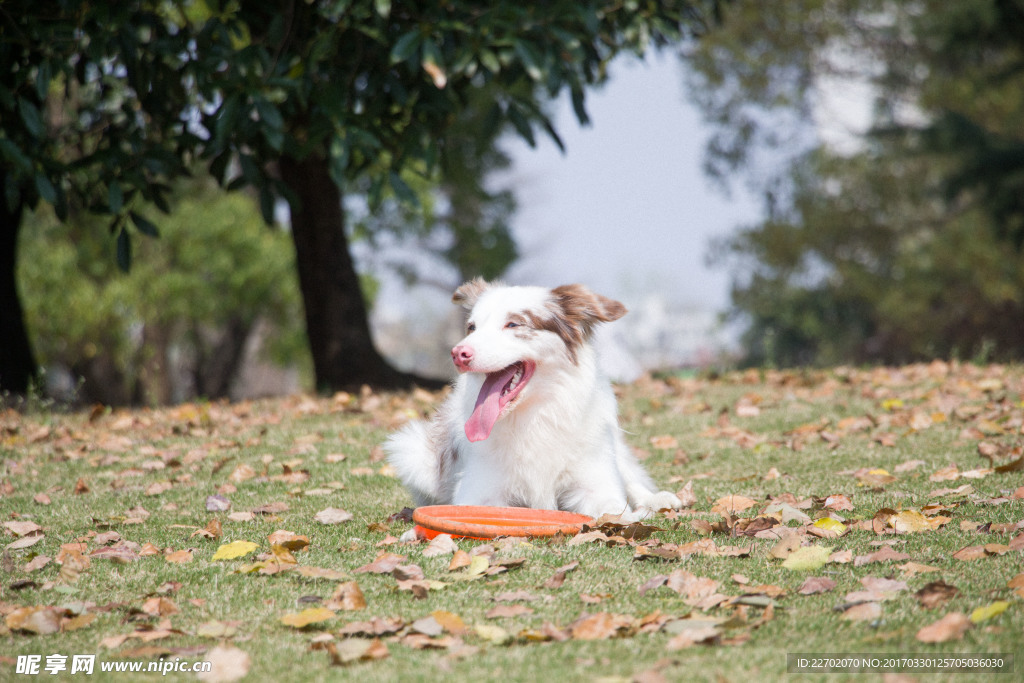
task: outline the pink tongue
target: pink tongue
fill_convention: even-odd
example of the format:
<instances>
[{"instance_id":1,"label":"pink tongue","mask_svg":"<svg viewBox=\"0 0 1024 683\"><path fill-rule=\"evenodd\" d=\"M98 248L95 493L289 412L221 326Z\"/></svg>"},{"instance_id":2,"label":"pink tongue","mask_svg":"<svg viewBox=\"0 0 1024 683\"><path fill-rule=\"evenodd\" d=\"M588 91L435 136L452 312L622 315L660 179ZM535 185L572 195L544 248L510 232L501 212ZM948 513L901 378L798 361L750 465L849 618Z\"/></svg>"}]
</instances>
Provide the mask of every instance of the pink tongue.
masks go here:
<instances>
[{"instance_id":1,"label":"pink tongue","mask_svg":"<svg viewBox=\"0 0 1024 683\"><path fill-rule=\"evenodd\" d=\"M482 441L488 438L498 418L502 406L501 401L501 393L504 387L515 374L517 367L514 365L499 372L488 374L482 386L473 411L470 417L465 424L465 433L470 442Z\"/></svg>"}]
</instances>

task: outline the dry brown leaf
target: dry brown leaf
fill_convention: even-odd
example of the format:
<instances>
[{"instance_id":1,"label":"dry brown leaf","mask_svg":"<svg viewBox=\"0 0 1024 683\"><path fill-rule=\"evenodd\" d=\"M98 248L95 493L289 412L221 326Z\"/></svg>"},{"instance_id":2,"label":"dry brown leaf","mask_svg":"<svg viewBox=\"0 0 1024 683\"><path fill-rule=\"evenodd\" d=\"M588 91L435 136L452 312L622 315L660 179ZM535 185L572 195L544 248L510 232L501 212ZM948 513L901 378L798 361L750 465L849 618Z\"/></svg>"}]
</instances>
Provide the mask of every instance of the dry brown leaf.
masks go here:
<instances>
[{"instance_id":1,"label":"dry brown leaf","mask_svg":"<svg viewBox=\"0 0 1024 683\"><path fill-rule=\"evenodd\" d=\"M526 616L533 614L535 610L522 604L502 604L494 607L485 614L486 618L490 619Z\"/></svg>"},{"instance_id":2,"label":"dry brown leaf","mask_svg":"<svg viewBox=\"0 0 1024 683\"><path fill-rule=\"evenodd\" d=\"M881 605L877 602L865 602L853 605L843 611L843 618L848 620L859 621L872 621L880 618L882 614Z\"/></svg>"},{"instance_id":3,"label":"dry brown leaf","mask_svg":"<svg viewBox=\"0 0 1024 683\"><path fill-rule=\"evenodd\" d=\"M353 573L367 573L390 574L399 565L407 559L405 555L400 555L388 552L381 552L373 562L362 566L356 569Z\"/></svg>"},{"instance_id":4,"label":"dry brown leaf","mask_svg":"<svg viewBox=\"0 0 1024 683\"><path fill-rule=\"evenodd\" d=\"M437 534L423 550L423 557L434 557L444 555L453 554L459 549L450 534Z\"/></svg>"},{"instance_id":5,"label":"dry brown leaf","mask_svg":"<svg viewBox=\"0 0 1024 683\"><path fill-rule=\"evenodd\" d=\"M5 625L12 631L25 631L39 635L44 635L59 632L61 625L60 612L55 607L41 606L18 608L5 616Z\"/></svg>"},{"instance_id":6,"label":"dry brown leaf","mask_svg":"<svg viewBox=\"0 0 1024 683\"><path fill-rule=\"evenodd\" d=\"M287 530L277 530L268 535L267 539L272 545L277 545L282 546L292 552L297 552L308 548L309 544L309 538L304 535L299 535Z\"/></svg>"},{"instance_id":7,"label":"dry brown leaf","mask_svg":"<svg viewBox=\"0 0 1024 683\"><path fill-rule=\"evenodd\" d=\"M165 554L165 561L172 563L185 563L193 561L193 554L191 549L183 549L181 550L175 551Z\"/></svg>"},{"instance_id":8,"label":"dry brown leaf","mask_svg":"<svg viewBox=\"0 0 1024 683\"><path fill-rule=\"evenodd\" d=\"M844 494L832 494L825 499L823 507L826 509L830 509L838 511L851 511L855 509L849 497Z\"/></svg>"},{"instance_id":9,"label":"dry brown leaf","mask_svg":"<svg viewBox=\"0 0 1024 683\"><path fill-rule=\"evenodd\" d=\"M809 595L832 591L837 585L835 581L826 577L807 577L798 589L797 592L803 595Z\"/></svg>"},{"instance_id":10,"label":"dry brown leaf","mask_svg":"<svg viewBox=\"0 0 1024 683\"><path fill-rule=\"evenodd\" d=\"M579 640L601 640L615 637L634 628L637 622L632 616L602 612L592 615L584 614L570 625L569 630L572 638Z\"/></svg>"},{"instance_id":11,"label":"dry brown leaf","mask_svg":"<svg viewBox=\"0 0 1024 683\"><path fill-rule=\"evenodd\" d=\"M211 664L211 670L197 674L198 679L207 683L228 683L241 679L247 675L251 666L251 659L246 652L230 644L221 644L209 650L203 655L203 659Z\"/></svg>"},{"instance_id":12,"label":"dry brown leaf","mask_svg":"<svg viewBox=\"0 0 1024 683\"><path fill-rule=\"evenodd\" d=\"M154 597L145 601L141 607L141 611L151 616L158 617L168 616L180 612L174 602L167 598L161 597Z\"/></svg>"},{"instance_id":13,"label":"dry brown leaf","mask_svg":"<svg viewBox=\"0 0 1024 683\"><path fill-rule=\"evenodd\" d=\"M340 611L355 611L365 609L367 605L363 592L355 581L341 582L336 588L330 599L325 605L328 609Z\"/></svg>"},{"instance_id":14,"label":"dry brown leaf","mask_svg":"<svg viewBox=\"0 0 1024 683\"><path fill-rule=\"evenodd\" d=\"M959 591L956 587L941 580L938 580L927 584L914 594L920 604L927 609L932 609L943 606L951 599L958 595Z\"/></svg>"},{"instance_id":15,"label":"dry brown leaf","mask_svg":"<svg viewBox=\"0 0 1024 683\"><path fill-rule=\"evenodd\" d=\"M971 626L969 617L961 613L952 612L946 615L936 622L922 628L917 632L916 637L918 641L930 643L946 642L950 640L959 640Z\"/></svg>"},{"instance_id":16,"label":"dry brown leaf","mask_svg":"<svg viewBox=\"0 0 1024 683\"><path fill-rule=\"evenodd\" d=\"M436 610L431 613L431 617L442 627L444 631L456 636L465 634L469 631L461 617L453 613L442 610Z\"/></svg>"},{"instance_id":17,"label":"dry brown leaf","mask_svg":"<svg viewBox=\"0 0 1024 683\"><path fill-rule=\"evenodd\" d=\"M725 496L717 500L712 507L711 511L721 514L728 513L732 514L749 509L757 505L757 501L747 497L733 494Z\"/></svg>"},{"instance_id":18,"label":"dry brown leaf","mask_svg":"<svg viewBox=\"0 0 1024 683\"><path fill-rule=\"evenodd\" d=\"M875 552L861 556L854 557L854 566L858 567L870 563L903 560L910 560L909 554L893 550L890 546L886 546Z\"/></svg>"}]
</instances>

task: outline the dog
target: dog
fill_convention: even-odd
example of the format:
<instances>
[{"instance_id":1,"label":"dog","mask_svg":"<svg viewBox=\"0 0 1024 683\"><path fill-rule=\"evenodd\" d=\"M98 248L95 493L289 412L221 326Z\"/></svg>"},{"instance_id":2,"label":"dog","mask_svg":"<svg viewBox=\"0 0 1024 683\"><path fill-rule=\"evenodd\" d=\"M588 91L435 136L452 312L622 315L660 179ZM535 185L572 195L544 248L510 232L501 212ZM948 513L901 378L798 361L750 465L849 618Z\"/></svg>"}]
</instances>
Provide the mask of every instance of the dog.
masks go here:
<instances>
[{"instance_id":1,"label":"dog","mask_svg":"<svg viewBox=\"0 0 1024 683\"><path fill-rule=\"evenodd\" d=\"M682 503L672 492L659 491L625 442L618 423L616 399L609 381L601 375L591 340L595 325L620 319L627 311L624 305L577 284L548 288L492 284L478 278L457 287L451 300L467 310L466 336L450 351L459 376L432 421L410 421L383 445L388 458L418 506L444 504L534 508L570 511L597 518L603 514L619 514L627 521L636 521L662 509L678 509Z\"/></svg>"}]
</instances>

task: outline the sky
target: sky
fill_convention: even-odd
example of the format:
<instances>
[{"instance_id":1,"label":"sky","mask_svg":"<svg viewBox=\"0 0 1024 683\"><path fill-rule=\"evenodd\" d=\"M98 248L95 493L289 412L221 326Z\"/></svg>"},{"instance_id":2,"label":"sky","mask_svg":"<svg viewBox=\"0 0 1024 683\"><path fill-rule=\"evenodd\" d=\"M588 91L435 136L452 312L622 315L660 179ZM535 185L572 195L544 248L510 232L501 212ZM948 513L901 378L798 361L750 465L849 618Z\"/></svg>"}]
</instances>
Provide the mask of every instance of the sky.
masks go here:
<instances>
[{"instance_id":1,"label":"sky","mask_svg":"<svg viewBox=\"0 0 1024 683\"><path fill-rule=\"evenodd\" d=\"M512 226L524 255L505 278L514 283L554 285L579 281L606 295L626 299L655 292L674 304L718 311L728 307L729 273L705 265L710 242L757 218L758 204L736 187L728 198L702 174L701 166L708 133L697 110L685 97L681 67L676 57L668 56L614 63L610 83L586 97L591 124L581 128L566 98L556 108L555 125L567 149L564 155L547 137L539 137L536 149L515 138L504 146L515 161L506 181L514 190L519 205Z\"/></svg>"},{"instance_id":2,"label":"sky","mask_svg":"<svg viewBox=\"0 0 1024 683\"><path fill-rule=\"evenodd\" d=\"M675 359L706 346L721 347L721 336L714 333L715 315L729 307L730 274L723 268L710 268L706 262L710 242L758 219L760 206L738 185L728 197L703 174L701 167L709 131L695 106L686 99L681 64L673 55L614 62L608 84L587 94L586 107L592 123L581 127L566 96L554 109L554 124L566 147L565 153L540 133L535 148L511 135L503 145L514 161L510 170L495 180L495 186L512 188L518 204L511 226L522 256L502 279L507 283L552 286L577 282L628 305L631 323L616 332L624 345L634 345L624 351L646 367L645 358L665 360L661 350L676 345ZM436 325L437 319L453 315L449 292L427 286L409 290L396 281L384 283L374 316L380 346L401 366L423 370L444 366L453 331ZM429 340L440 337L434 349L413 349L409 339Z\"/></svg>"}]
</instances>

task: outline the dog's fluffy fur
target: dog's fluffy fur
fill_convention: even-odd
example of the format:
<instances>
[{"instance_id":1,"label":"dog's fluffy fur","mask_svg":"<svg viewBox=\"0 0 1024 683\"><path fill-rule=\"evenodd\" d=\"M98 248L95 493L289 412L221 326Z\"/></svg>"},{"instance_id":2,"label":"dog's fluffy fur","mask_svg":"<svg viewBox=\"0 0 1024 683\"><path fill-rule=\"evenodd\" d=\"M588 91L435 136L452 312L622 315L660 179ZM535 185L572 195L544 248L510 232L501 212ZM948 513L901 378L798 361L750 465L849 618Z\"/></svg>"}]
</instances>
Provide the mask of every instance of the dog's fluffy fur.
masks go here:
<instances>
[{"instance_id":1,"label":"dog's fluffy fur","mask_svg":"<svg viewBox=\"0 0 1024 683\"><path fill-rule=\"evenodd\" d=\"M458 287L452 300L468 310L467 335L451 352L460 375L432 422L413 421L389 438L385 446L389 459L417 505L452 504L528 507L571 511L595 517L608 512L636 520L660 509L681 507L679 499L670 492L658 491L623 439L618 423L616 399L609 382L600 374L590 339L595 324L616 320L626 313L625 306L576 284L553 288L504 286L477 279Z\"/></svg>"}]
</instances>

